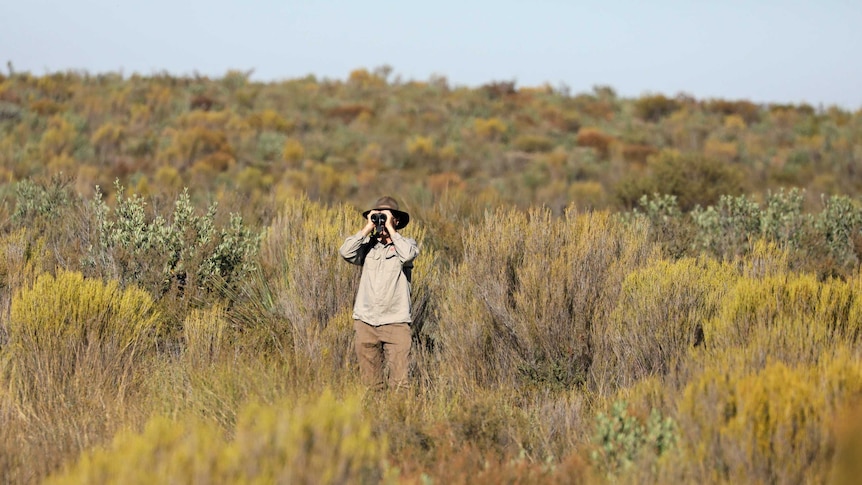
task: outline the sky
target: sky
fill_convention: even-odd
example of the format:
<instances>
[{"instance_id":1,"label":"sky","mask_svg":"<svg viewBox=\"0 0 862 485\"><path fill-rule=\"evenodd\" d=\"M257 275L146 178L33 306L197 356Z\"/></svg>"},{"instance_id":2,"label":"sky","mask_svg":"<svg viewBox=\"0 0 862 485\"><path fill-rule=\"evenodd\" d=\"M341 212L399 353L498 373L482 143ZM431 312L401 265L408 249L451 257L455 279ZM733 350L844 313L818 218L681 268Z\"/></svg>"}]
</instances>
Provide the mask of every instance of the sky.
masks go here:
<instances>
[{"instance_id":1,"label":"sky","mask_svg":"<svg viewBox=\"0 0 862 485\"><path fill-rule=\"evenodd\" d=\"M746 99L760 103L807 103L816 107L836 105L851 110L862 109L862 3L857 0L627 0L588 1L440 0L430 2L355 0L148 0L0 0L0 62L11 61L15 70L40 74L70 70L146 75L166 71L179 75L201 74L219 78L229 70L253 71L253 80L274 81L310 76L345 80L354 69L391 66L393 78L422 81L444 76L451 86L475 86L496 81L515 81L518 86L567 86L573 94L591 91L594 85L611 86L620 96L685 93L700 98Z\"/></svg>"}]
</instances>

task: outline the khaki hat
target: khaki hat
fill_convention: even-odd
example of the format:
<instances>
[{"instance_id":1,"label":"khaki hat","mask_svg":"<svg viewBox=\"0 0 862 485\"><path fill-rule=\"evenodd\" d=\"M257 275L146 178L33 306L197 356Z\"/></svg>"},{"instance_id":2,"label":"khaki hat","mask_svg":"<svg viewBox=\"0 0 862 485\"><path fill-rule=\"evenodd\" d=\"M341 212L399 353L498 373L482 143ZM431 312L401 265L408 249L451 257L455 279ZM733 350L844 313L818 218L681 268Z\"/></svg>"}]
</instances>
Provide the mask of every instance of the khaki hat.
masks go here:
<instances>
[{"instance_id":1,"label":"khaki hat","mask_svg":"<svg viewBox=\"0 0 862 485\"><path fill-rule=\"evenodd\" d=\"M398 209L398 204L394 198L385 195L377 200L372 209L367 210L362 213L363 218L367 219L369 213L373 210L388 210L392 213L394 217L398 219L398 223L395 227L395 229L401 229L409 224L410 217L408 213Z\"/></svg>"}]
</instances>

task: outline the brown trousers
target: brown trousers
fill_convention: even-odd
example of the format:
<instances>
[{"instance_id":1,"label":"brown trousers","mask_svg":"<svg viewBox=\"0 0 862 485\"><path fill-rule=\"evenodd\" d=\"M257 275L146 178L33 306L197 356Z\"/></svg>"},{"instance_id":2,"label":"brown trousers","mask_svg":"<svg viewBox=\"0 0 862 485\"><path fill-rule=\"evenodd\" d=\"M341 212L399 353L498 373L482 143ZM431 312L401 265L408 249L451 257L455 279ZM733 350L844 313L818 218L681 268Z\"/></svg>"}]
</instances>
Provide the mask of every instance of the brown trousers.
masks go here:
<instances>
[{"instance_id":1,"label":"brown trousers","mask_svg":"<svg viewBox=\"0 0 862 485\"><path fill-rule=\"evenodd\" d=\"M361 380L363 384L374 390L384 390L386 382L391 390L406 387L407 383L409 355L412 342L412 336L410 326L406 323L398 323L375 326L370 325L360 320L354 320L355 338L355 349L359 364ZM384 380L384 373L388 369L388 379Z\"/></svg>"}]
</instances>

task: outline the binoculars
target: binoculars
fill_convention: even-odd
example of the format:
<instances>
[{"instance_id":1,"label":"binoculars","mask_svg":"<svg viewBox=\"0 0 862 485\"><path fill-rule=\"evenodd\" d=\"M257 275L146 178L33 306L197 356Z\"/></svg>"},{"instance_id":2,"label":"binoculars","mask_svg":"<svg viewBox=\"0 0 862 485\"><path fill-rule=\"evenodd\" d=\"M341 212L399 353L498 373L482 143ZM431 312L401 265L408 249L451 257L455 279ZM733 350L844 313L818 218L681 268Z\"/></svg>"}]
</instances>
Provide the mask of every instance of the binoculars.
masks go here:
<instances>
[{"instance_id":1,"label":"binoculars","mask_svg":"<svg viewBox=\"0 0 862 485\"><path fill-rule=\"evenodd\" d=\"M384 229L387 218L386 214L378 213L371 215L371 221L376 227L377 232L380 233Z\"/></svg>"}]
</instances>

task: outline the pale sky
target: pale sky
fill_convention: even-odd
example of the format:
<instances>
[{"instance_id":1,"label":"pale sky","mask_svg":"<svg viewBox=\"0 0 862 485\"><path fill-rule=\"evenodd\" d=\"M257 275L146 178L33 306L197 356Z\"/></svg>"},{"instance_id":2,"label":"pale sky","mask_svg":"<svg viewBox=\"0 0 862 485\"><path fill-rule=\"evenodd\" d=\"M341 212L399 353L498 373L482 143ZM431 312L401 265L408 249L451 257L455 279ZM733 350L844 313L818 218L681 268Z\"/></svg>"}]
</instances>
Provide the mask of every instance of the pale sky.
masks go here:
<instances>
[{"instance_id":1,"label":"pale sky","mask_svg":"<svg viewBox=\"0 0 862 485\"><path fill-rule=\"evenodd\" d=\"M518 86L568 85L573 93L588 92L595 85L609 85L626 98L654 92L672 96L682 91L700 98L748 99L755 102L809 103L815 106L836 104L848 109L862 109L862 0L624 0L590 1L438 0L433 2L320 0L295 1L285 0L0 0L0 62L11 61L16 70L37 74L74 69L92 73L113 72L151 74L165 70L179 75L199 73L219 78L230 69L255 70L252 79L264 81L297 78L312 74L320 78L345 79L353 69L390 65L403 80L429 80L433 74L446 77L452 85L476 86L493 81L516 81Z\"/></svg>"}]
</instances>

